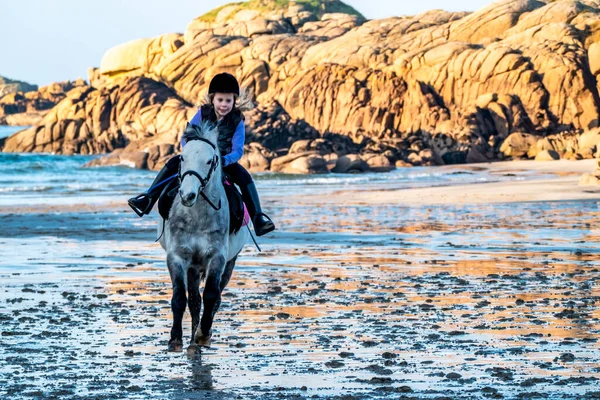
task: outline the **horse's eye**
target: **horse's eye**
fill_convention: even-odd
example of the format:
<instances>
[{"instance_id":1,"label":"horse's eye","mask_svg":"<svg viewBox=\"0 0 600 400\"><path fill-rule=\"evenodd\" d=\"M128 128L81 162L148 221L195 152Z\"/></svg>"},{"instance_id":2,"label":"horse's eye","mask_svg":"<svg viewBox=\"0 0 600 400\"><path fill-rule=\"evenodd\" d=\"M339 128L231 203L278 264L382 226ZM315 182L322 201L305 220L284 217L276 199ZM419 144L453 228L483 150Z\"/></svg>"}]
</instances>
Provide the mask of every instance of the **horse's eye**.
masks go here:
<instances>
[{"instance_id":1,"label":"horse's eye","mask_svg":"<svg viewBox=\"0 0 600 400\"><path fill-rule=\"evenodd\" d=\"M207 163L207 165L211 165L212 161L213 160L209 160Z\"/></svg>"}]
</instances>

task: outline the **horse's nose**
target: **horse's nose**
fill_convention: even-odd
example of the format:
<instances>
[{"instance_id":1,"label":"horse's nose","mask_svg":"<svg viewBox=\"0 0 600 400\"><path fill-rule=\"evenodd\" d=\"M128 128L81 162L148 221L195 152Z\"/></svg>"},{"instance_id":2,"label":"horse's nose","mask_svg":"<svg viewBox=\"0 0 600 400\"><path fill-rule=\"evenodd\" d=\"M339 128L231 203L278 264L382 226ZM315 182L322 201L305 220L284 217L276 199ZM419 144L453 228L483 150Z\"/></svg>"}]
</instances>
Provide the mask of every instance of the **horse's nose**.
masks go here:
<instances>
[{"instance_id":1,"label":"horse's nose","mask_svg":"<svg viewBox=\"0 0 600 400\"><path fill-rule=\"evenodd\" d=\"M189 193L184 197L184 201L186 204L190 204L190 203L194 202L195 198L196 198L196 194L194 193Z\"/></svg>"}]
</instances>

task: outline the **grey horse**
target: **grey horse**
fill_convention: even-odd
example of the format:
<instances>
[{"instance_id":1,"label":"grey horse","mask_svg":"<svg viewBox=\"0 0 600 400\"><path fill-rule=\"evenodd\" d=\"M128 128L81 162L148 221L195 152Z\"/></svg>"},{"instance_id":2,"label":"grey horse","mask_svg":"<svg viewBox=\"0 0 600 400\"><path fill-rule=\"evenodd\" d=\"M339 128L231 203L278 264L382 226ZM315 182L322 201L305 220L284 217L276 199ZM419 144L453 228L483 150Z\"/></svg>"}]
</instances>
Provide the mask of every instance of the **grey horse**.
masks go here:
<instances>
[{"instance_id":1,"label":"grey horse","mask_svg":"<svg viewBox=\"0 0 600 400\"><path fill-rule=\"evenodd\" d=\"M228 201L222 182L221 160L217 144L218 130L213 126L206 123L201 126L188 126L184 134L187 142L181 153L180 182L179 196L176 196L163 229L162 218L158 228L161 235L160 244L167 252L167 262L173 289L171 304L173 315L173 323L168 347L168 351L183 351L183 337L182 321L187 301L192 321L192 336L190 348L197 346L210 347L211 341L213 320L221 302L221 293L230 280L237 258L250 236L248 229L242 229L235 234L229 234L229 225L230 221ZM200 282L205 279L204 292L200 295ZM204 307L201 319L202 300Z\"/></svg>"}]
</instances>

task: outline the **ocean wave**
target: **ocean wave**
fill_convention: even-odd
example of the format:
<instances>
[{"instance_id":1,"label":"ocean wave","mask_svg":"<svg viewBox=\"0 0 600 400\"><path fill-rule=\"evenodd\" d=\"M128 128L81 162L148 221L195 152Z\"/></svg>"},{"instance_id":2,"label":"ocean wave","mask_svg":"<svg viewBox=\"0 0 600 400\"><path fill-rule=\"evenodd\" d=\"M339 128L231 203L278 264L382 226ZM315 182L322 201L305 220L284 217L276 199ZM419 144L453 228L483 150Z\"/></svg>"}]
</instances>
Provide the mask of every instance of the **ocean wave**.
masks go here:
<instances>
[{"instance_id":1,"label":"ocean wave","mask_svg":"<svg viewBox=\"0 0 600 400\"><path fill-rule=\"evenodd\" d=\"M329 175L309 176L301 175L292 177L284 175L273 176L263 175L257 180L261 183L266 185L281 186L324 185L322 186L339 185L352 185L367 184L371 185L380 184L413 184L417 182L432 183L430 182L460 181L465 182L478 180L486 177L486 175L470 173L468 174L456 174L456 172L447 171L433 172L415 172L398 173L394 172L384 173L368 173L356 175L333 174Z\"/></svg>"},{"instance_id":2,"label":"ocean wave","mask_svg":"<svg viewBox=\"0 0 600 400\"><path fill-rule=\"evenodd\" d=\"M20 186L11 186L9 187L0 187L0 193L26 192L47 192L51 191L55 189L55 187L49 186L24 187Z\"/></svg>"},{"instance_id":3,"label":"ocean wave","mask_svg":"<svg viewBox=\"0 0 600 400\"><path fill-rule=\"evenodd\" d=\"M366 178L358 178L336 177L325 177L306 177L299 179L265 179L259 180L262 182L275 185L302 185L327 184L350 183L358 183L363 182L369 180Z\"/></svg>"},{"instance_id":4,"label":"ocean wave","mask_svg":"<svg viewBox=\"0 0 600 400\"><path fill-rule=\"evenodd\" d=\"M81 155L56 155L44 153L0 153L0 163L33 163L37 162L48 163L48 165L53 165L63 163L78 164L82 165L91 160L98 157L97 156Z\"/></svg>"}]
</instances>

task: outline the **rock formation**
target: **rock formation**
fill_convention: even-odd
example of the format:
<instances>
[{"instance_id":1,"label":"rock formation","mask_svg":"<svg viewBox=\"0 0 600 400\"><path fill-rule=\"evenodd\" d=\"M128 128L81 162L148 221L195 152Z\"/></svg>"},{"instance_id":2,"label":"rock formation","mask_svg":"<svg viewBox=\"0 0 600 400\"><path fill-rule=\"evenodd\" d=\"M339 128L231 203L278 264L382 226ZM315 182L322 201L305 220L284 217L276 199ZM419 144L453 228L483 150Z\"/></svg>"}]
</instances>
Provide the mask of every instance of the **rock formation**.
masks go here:
<instances>
[{"instance_id":1,"label":"rock formation","mask_svg":"<svg viewBox=\"0 0 600 400\"><path fill-rule=\"evenodd\" d=\"M36 85L20 86L13 86L14 90L0 98L0 124L28 126L29 125L37 125L42 119L45 114L67 96L67 92L77 87L86 86L85 82L82 79L71 82L61 82L42 87L38 90Z\"/></svg>"},{"instance_id":2,"label":"rock formation","mask_svg":"<svg viewBox=\"0 0 600 400\"><path fill-rule=\"evenodd\" d=\"M6 95L14 93L20 92L24 93L37 90L38 89L37 85L34 85L24 82L10 79L0 76L0 99Z\"/></svg>"},{"instance_id":3,"label":"rock formation","mask_svg":"<svg viewBox=\"0 0 600 400\"><path fill-rule=\"evenodd\" d=\"M34 85L24 82L13 80L0 76L0 124L6 124L13 125L5 118L9 115L21 112L19 107L16 103L24 99L23 93L24 94L38 89L37 85ZM20 124L13 124L18 125Z\"/></svg>"},{"instance_id":4,"label":"rock formation","mask_svg":"<svg viewBox=\"0 0 600 400\"><path fill-rule=\"evenodd\" d=\"M594 135L599 124L600 102L597 79L600 72L600 3L595 0L502 0L473 13L432 11L415 16L366 21L360 14L337 0L321 2L256 0L220 8L192 21L183 34L171 34L124 43L106 52L98 69L89 70L90 86L75 88L33 128L7 139L3 151L50 151L60 153L115 153L95 163L121 163L158 169L167 157L179 150L178 138L214 74L225 71L233 73L255 94L258 107L247 115L248 135L247 153L242 162L253 169L304 173L334 171L390 170L396 166L490 161L509 158L591 158L598 150L594 141L581 138Z\"/></svg>"}]
</instances>

